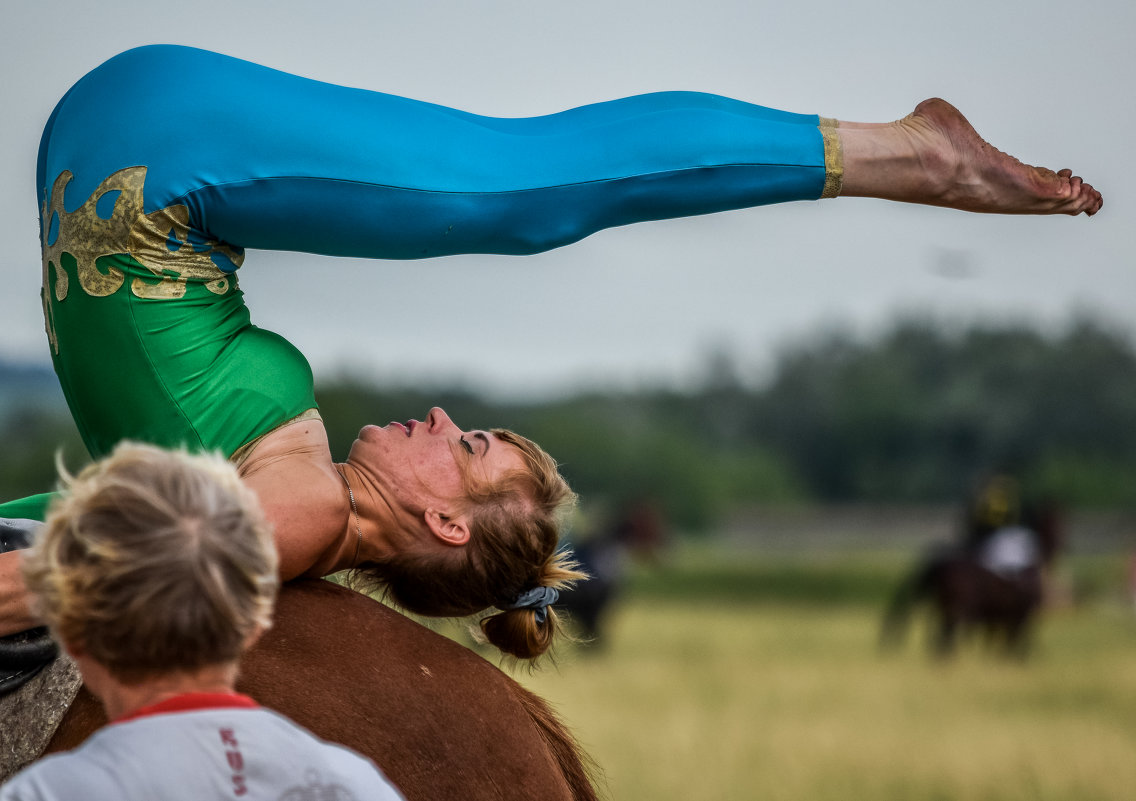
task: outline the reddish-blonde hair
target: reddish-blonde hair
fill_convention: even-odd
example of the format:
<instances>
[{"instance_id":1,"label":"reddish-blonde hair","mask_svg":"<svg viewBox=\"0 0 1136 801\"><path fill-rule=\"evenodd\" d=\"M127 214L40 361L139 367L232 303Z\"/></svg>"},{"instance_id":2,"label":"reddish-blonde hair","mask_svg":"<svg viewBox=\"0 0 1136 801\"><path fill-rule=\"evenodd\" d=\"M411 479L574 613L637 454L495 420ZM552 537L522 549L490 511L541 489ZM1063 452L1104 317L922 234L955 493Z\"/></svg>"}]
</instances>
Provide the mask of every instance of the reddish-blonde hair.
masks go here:
<instances>
[{"instance_id":1,"label":"reddish-blonde hair","mask_svg":"<svg viewBox=\"0 0 1136 801\"><path fill-rule=\"evenodd\" d=\"M506 429L494 429L491 433L520 452L526 468L510 472L492 483L478 482L467 473L461 511L469 520L470 540L464 547L403 547L390 560L360 566L365 576L377 581L394 602L412 612L426 616L468 616L494 606L502 611L482 619L480 624L486 638L505 653L521 659L533 659L548 650L561 626L554 610L550 608L542 624L535 609L506 609L518 595L538 585L561 589L585 577L567 553L557 550L563 518L575 503L577 498L558 471L556 462L534 442Z\"/></svg>"}]
</instances>

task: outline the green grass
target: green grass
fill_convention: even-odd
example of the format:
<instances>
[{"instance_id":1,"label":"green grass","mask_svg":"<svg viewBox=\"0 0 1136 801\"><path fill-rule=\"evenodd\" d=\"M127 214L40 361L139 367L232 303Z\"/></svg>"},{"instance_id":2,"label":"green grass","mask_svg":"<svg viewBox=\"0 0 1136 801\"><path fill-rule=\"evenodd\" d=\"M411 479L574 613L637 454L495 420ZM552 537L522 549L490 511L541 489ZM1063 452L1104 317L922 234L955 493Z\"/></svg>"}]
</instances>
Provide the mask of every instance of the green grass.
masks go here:
<instances>
[{"instance_id":1,"label":"green grass","mask_svg":"<svg viewBox=\"0 0 1136 801\"><path fill-rule=\"evenodd\" d=\"M557 666L519 679L553 702L603 769L608 796L619 801L651 800L874 801L1116 801L1133 798L1136 786L1136 616L1117 594L1102 591L1095 602L1048 612L1041 623L1033 657L1026 665L1002 660L972 643L949 665L930 661L917 636L898 654L883 658L876 651L877 605L905 564L891 557L853 562L842 579L831 563L796 559L782 565L702 554L683 561L664 582L641 574L613 620L605 649L566 649ZM1115 559L1076 568L1103 581L1115 574ZM788 590L744 589L747 572L751 582L771 582ZM826 587L833 579L840 590L806 594L800 586Z\"/></svg>"},{"instance_id":2,"label":"green grass","mask_svg":"<svg viewBox=\"0 0 1136 801\"><path fill-rule=\"evenodd\" d=\"M917 558L905 552L831 551L772 556L759 552L733 551L696 543L678 548L657 566L637 566L631 570L627 590L634 597L762 603L770 602L812 605L884 604L901 580L916 566ZM1081 602L1116 596L1125 582L1126 564L1123 556L1100 554L1070 557L1062 561L1056 578Z\"/></svg>"},{"instance_id":3,"label":"green grass","mask_svg":"<svg viewBox=\"0 0 1136 801\"><path fill-rule=\"evenodd\" d=\"M664 564L653 567L638 567L631 571L628 592L637 598L706 600L741 603L788 603L814 605L882 603L911 564L908 558L892 555L802 555L772 559L766 555L741 553L722 553L703 547L693 547L671 554Z\"/></svg>"}]
</instances>

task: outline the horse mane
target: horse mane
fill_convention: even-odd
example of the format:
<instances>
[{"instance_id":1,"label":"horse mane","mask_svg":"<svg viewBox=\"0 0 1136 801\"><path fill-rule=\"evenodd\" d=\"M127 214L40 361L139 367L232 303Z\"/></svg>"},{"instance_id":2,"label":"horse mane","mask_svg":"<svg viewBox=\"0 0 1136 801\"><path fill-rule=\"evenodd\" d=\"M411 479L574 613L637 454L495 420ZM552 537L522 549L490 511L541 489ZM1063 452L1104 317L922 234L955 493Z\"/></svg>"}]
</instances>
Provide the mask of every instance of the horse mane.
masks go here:
<instances>
[{"instance_id":1,"label":"horse mane","mask_svg":"<svg viewBox=\"0 0 1136 801\"><path fill-rule=\"evenodd\" d=\"M594 781L599 772L598 765L580 748L576 739L550 707L547 701L517 683L517 699L526 710L561 770L571 790L573 801L597 801Z\"/></svg>"}]
</instances>

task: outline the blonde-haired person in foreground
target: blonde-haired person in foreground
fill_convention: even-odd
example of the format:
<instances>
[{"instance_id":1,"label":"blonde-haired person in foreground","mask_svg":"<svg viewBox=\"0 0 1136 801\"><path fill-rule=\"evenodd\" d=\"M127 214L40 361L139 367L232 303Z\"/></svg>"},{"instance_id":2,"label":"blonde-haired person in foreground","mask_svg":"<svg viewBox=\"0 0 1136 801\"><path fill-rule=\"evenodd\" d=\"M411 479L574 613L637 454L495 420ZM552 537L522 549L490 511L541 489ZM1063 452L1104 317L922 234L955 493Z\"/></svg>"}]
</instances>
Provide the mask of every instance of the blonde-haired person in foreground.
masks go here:
<instances>
[{"instance_id":1,"label":"blonde-haired person in foreground","mask_svg":"<svg viewBox=\"0 0 1136 801\"><path fill-rule=\"evenodd\" d=\"M233 797L276 800L286 797L398 800L400 796L371 762L344 747L327 743L234 690L240 655L270 624L277 588L277 559L270 530L251 491L240 483L235 468L220 458L124 442L106 459L85 469L52 508L45 527L25 559L25 577L41 612L61 646L76 660L87 687L101 699L111 723L73 751L44 759L16 775L0 789L1 801L32 799L204 799Z\"/></svg>"}]
</instances>

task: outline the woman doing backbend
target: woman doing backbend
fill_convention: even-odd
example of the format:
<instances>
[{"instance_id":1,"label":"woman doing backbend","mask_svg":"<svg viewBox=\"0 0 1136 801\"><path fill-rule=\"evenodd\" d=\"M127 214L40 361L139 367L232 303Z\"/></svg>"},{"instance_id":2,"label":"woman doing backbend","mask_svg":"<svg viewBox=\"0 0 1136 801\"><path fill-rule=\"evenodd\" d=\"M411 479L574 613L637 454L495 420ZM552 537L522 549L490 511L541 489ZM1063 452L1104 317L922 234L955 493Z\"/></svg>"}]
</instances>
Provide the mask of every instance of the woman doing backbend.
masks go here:
<instances>
[{"instance_id":1,"label":"woman doing backbend","mask_svg":"<svg viewBox=\"0 0 1136 801\"><path fill-rule=\"evenodd\" d=\"M364 427L344 463L333 463L305 359L284 338L253 326L235 275L246 248L404 259L463 253L527 254L568 244L605 227L780 202L846 195L875 197L983 212L1094 214L1101 195L1072 174L1029 167L988 146L949 103L929 99L898 123L858 124L788 113L711 95L687 92L648 94L528 119L496 119L373 92L319 83L213 53L177 46L152 46L121 53L80 80L56 106L42 138L37 175L42 222L45 319L54 365L91 456L103 456L122 438L219 451L236 461L274 526L283 579L357 568L374 577L404 607L425 615L457 616L498 608L482 625L491 641L511 654L530 658L546 650L555 630L554 589L577 575L557 548L559 512L574 499L551 458L529 441L508 431L463 431L436 407L421 420ZM0 555L0 634L33 626L14 553ZM0 505L0 517L39 517L42 503Z\"/></svg>"}]
</instances>

